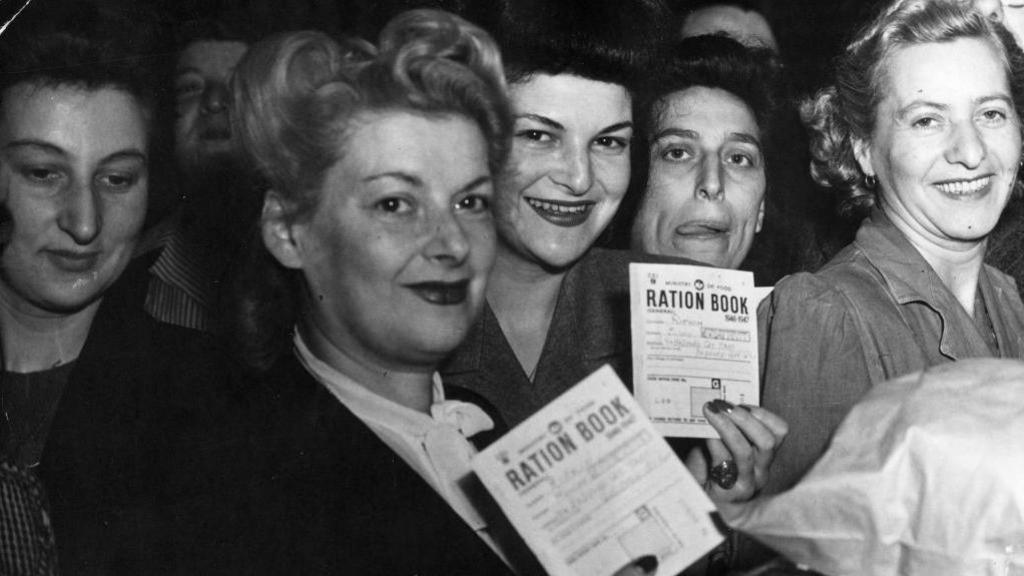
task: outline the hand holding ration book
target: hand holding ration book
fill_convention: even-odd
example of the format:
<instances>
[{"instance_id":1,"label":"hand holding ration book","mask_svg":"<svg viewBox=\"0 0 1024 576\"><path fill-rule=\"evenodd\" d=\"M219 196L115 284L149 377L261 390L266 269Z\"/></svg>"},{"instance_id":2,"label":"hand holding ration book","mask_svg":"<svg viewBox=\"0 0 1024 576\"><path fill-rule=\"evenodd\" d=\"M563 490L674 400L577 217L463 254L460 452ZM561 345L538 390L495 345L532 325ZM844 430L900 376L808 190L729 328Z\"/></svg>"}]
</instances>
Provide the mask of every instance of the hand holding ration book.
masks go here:
<instances>
[{"instance_id":1,"label":"hand holding ration book","mask_svg":"<svg viewBox=\"0 0 1024 576\"><path fill-rule=\"evenodd\" d=\"M657 557L658 574L676 574L709 551L723 539L710 519L715 506L651 424L612 369L606 366L588 377L475 457L472 467L547 570L554 576L607 576L636 559L651 555Z\"/></svg>"},{"instance_id":2,"label":"hand holding ration book","mask_svg":"<svg viewBox=\"0 0 1024 576\"><path fill-rule=\"evenodd\" d=\"M755 405L759 403L757 327L758 289L753 287L753 273L716 268L667 264L633 264L630 268L631 325L633 354L633 381L636 398L659 432L665 436L714 438L718 436L702 413L703 404L716 400Z\"/></svg>"}]
</instances>

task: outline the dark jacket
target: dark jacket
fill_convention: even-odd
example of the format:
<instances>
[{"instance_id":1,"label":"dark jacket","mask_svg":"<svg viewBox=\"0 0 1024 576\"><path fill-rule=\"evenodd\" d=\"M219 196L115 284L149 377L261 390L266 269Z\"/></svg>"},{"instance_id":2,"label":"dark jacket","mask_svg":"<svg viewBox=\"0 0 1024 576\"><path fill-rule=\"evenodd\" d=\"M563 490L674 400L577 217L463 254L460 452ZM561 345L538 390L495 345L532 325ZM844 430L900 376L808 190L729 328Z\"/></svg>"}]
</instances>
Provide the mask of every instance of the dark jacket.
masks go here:
<instances>
[{"instance_id":1,"label":"dark jacket","mask_svg":"<svg viewBox=\"0 0 1024 576\"><path fill-rule=\"evenodd\" d=\"M212 462L220 459L216 452L223 446L219 426L231 400L222 385L228 380L213 344L197 332L156 322L143 312L147 263L134 263L105 295L59 402L37 472L48 493L62 573L69 574L137 574L192 573L206 552L215 557L216 542L208 539L194 518L217 475Z\"/></svg>"},{"instance_id":2,"label":"dark jacket","mask_svg":"<svg viewBox=\"0 0 1024 576\"><path fill-rule=\"evenodd\" d=\"M501 560L422 478L308 372L291 353L279 360L258 386L265 395L253 415L253 449L257 470L249 487L253 519L252 553L256 573L275 574L444 575L511 574ZM495 439L500 429L470 438L479 447ZM452 399L467 399L448 387L445 394Z\"/></svg>"},{"instance_id":3,"label":"dark jacket","mask_svg":"<svg viewBox=\"0 0 1024 576\"><path fill-rule=\"evenodd\" d=\"M470 390L479 394L496 407L509 427L514 427L604 364L610 364L628 386L632 381L632 364L630 330L629 263L634 262L697 264L683 259L654 256L633 252L593 248L568 272L563 280L544 346L532 381L523 369L488 304L464 342L442 367L441 372L446 384Z\"/></svg>"}]
</instances>

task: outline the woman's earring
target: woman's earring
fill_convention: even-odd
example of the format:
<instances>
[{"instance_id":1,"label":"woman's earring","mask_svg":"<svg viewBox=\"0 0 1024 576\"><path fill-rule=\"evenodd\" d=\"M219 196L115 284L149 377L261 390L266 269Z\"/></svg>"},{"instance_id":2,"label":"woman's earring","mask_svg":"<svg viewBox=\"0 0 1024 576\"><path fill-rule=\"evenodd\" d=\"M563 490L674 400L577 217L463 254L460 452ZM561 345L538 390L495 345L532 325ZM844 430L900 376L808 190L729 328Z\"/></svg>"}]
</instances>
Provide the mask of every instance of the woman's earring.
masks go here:
<instances>
[{"instance_id":1,"label":"woman's earring","mask_svg":"<svg viewBox=\"0 0 1024 576\"><path fill-rule=\"evenodd\" d=\"M872 174L866 174L864 177L864 184L868 189L874 190L877 186L877 177Z\"/></svg>"}]
</instances>

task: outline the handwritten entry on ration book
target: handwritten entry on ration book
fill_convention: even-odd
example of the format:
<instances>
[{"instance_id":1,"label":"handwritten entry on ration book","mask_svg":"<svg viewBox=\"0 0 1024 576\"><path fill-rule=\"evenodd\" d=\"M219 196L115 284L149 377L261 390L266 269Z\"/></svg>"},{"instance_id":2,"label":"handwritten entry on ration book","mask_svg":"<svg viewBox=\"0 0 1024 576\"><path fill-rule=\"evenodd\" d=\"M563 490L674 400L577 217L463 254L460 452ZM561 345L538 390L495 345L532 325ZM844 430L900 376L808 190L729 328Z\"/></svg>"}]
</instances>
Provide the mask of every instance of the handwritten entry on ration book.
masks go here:
<instances>
[{"instance_id":1,"label":"handwritten entry on ration book","mask_svg":"<svg viewBox=\"0 0 1024 576\"><path fill-rule=\"evenodd\" d=\"M642 556L655 555L659 562L657 574L676 574L709 551L722 540L709 515L716 508L648 420L612 368L606 366L592 374L476 456L472 463L474 470L549 573L555 576L607 576Z\"/></svg>"},{"instance_id":2,"label":"handwritten entry on ration book","mask_svg":"<svg viewBox=\"0 0 1024 576\"><path fill-rule=\"evenodd\" d=\"M661 435L676 437L718 437L703 415L702 408L707 401L723 399L736 404L759 404L757 325L757 305L764 290L753 288L753 276L750 272L706 267L669 264L634 264L630 265L631 324L634 392L639 403Z\"/></svg>"}]
</instances>

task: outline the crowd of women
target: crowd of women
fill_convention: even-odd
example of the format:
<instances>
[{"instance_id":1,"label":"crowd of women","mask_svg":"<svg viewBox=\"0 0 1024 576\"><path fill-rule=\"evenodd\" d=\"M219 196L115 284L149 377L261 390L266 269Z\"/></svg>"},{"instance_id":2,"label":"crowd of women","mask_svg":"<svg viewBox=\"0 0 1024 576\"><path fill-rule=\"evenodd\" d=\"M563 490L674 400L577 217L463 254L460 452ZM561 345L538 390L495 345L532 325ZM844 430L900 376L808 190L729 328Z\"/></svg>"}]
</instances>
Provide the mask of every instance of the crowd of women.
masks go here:
<instances>
[{"instance_id":1,"label":"crowd of women","mask_svg":"<svg viewBox=\"0 0 1024 576\"><path fill-rule=\"evenodd\" d=\"M708 402L702 411L719 438L673 445L715 504L742 502L792 488L822 454L841 419L871 387L930 366L973 357L1024 358L1024 307L1013 279L985 263L987 244L1016 190L1022 155L1024 60L1000 6L956 0L894 0L852 38L828 87L799 104L809 135L810 175L858 228L854 240L821 268L807 253L816 236L781 205L794 202L792 164L795 110L776 54L717 34L668 40L658 3L502 2L485 29L446 11L418 10L395 15L374 43L307 30L273 34L248 47L230 82L230 133L254 186L246 237L220 288L217 330L205 333L160 321L145 312L153 251L137 250L159 168L161 104L151 72L107 43L65 33L5 37L0 78L0 305L2 436L0 573L165 573L542 574L536 559L469 470L471 456L606 363L631 381L628 268L631 261L693 264L754 269L772 280L788 272L758 311L763 406ZM760 554L738 534L690 570L708 574L752 564ZM654 571L646 557L615 572Z\"/></svg>"}]
</instances>

